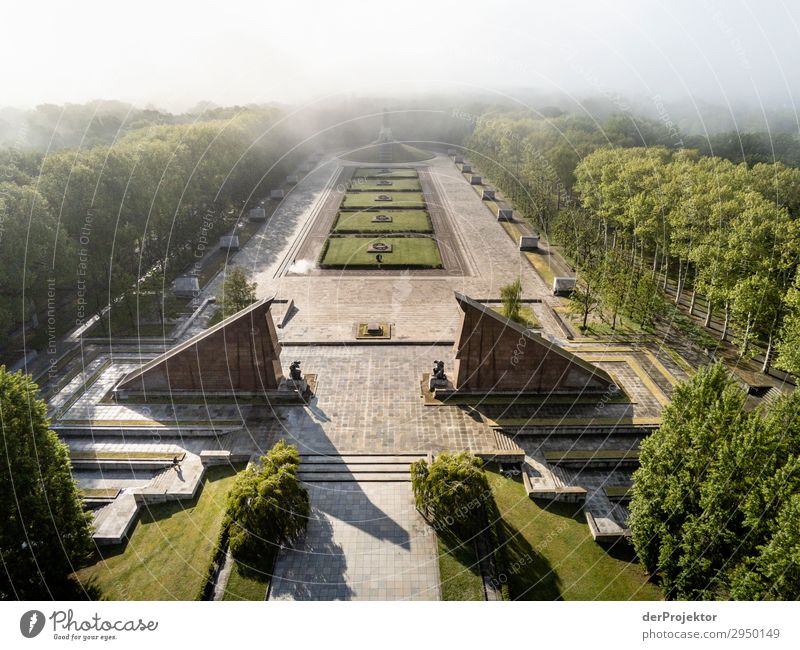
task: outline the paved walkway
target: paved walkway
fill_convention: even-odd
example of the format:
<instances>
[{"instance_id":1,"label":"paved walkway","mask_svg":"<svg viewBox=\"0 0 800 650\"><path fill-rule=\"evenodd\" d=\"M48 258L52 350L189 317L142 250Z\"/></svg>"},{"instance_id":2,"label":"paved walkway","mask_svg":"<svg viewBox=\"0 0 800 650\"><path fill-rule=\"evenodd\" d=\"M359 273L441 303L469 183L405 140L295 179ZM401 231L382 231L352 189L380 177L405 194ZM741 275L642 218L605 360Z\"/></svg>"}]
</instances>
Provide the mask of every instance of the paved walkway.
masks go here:
<instances>
[{"instance_id":1,"label":"paved walkway","mask_svg":"<svg viewBox=\"0 0 800 650\"><path fill-rule=\"evenodd\" d=\"M305 537L295 548L281 552L277 560L269 596L271 600L436 600L440 598L437 551L435 535L414 508L410 483L351 483L343 484L320 483L309 486L313 512Z\"/></svg>"},{"instance_id":2,"label":"paved walkway","mask_svg":"<svg viewBox=\"0 0 800 650\"><path fill-rule=\"evenodd\" d=\"M240 255L248 271L258 283L258 297L277 294L281 298L294 300L297 312L280 335L283 340L309 342L354 340L353 330L357 323L369 320L387 321L393 324L393 341L452 341L459 321L459 311L452 292L458 291L477 298L497 297L501 286L521 278L524 297L540 297L549 291L485 205L446 155L429 160L426 174L450 217L448 242L458 246L465 261L463 274L455 276L445 275L430 277L408 272L370 273L291 274L274 277L276 269L283 268L283 258L295 254L291 245L278 254L274 245L251 250L255 244L248 243ZM283 214L293 207L281 205L272 218L276 224L286 222L299 237L317 216L316 208L326 195L325 181L337 173L339 163L329 162L298 188L298 214ZM306 260L309 269L313 268L314 260Z\"/></svg>"},{"instance_id":3,"label":"paved walkway","mask_svg":"<svg viewBox=\"0 0 800 650\"><path fill-rule=\"evenodd\" d=\"M265 424L272 437L285 436L288 442L297 445L301 453L341 454L362 451L373 453L423 452L458 449L479 450L491 449L495 446L493 434L481 421L466 410L425 406L421 397L422 374L430 371L434 359L444 359L448 370L453 368L452 348L441 346L357 346L287 347L281 356L285 368L292 359L300 360L304 371L317 374L316 394L308 408L282 408L279 419ZM260 413L254 409L250 417L260 422Z\"/></svg>"}]
</instances>

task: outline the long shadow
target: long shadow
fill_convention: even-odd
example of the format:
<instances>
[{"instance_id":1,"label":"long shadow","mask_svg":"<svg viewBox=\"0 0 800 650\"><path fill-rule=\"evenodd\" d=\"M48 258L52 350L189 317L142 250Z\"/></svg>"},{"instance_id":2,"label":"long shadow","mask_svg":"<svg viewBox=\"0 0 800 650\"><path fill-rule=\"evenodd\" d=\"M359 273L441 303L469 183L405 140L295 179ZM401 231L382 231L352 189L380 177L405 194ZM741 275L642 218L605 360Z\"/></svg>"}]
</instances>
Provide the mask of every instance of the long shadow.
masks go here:
<instances>
[{"instance_id":1,"label":"long shadow","mask_svg":"<svg viewBox=\"0 0 800 650\"><path fill-rule=\"evenodd\" d=\"M481 577L480 565L480 561L476 553L473 540L463 540L446 528L442 528L436 532L439 539L450 555L462 566L466 568L473 576Z\"/></svg>"},{"instance_id":2,"label":"long shadow","mask_svg":"<svg viewBox=\"0 0 800 650\"><path fill-rule=\"evenodd\" d=\"M505 564L505 574L508 580L510 597L514 600L563 600L561 580L546 558L539 554L530 544L522 533L503 518L499 524Z\"/></svg>"},{"instance_id":3,"label":"long shadow","mask_svg":"<svg viewBox=\"0 0 800 650\"><path fill-rule=\"evenodd\" d=\"M103 599L103 595L101 590L95 577L90 578L83 583L79 582L74 576L68 576L61 582L57 583L53 581L48 582L47 586L49 593L53 600L74 601L94 601Z\"/></svg>"},{"instance_id":4,"label":"long shadow","mask_svg":"<svg viewBox=\"0 0 800 650\"><path fill-rule=\"evenodd\" d=\"M626 538L621 538L612 542L600 545L607 555L615 559L623 561L630 564L641 564L630 540Z\"/></svg>"},{"instance_id":5,"label":"long shadow","mask_svg":"<svg viewBox=\"0 0 800 650\"><path fill-rule=\"evenodd\" d=\"M504 565L498 569L508 582L511 600L563 600L561 579L548 560L533 547L522 532L509 522L504 516L496 524L498 528L499 554ZM553 505L560 515L572 518L576 515L575 505L553 502L545 509L552 512L548 507ZM521 495L525 495L522 477L518 475L505 479L515 482ZM487 472L496 473L497 469L493 463L486 466Z\"/></svg>"},{"instance_id":6,"label":"long shadow","mask_svg":"<svg viewBox=\"0 0 800 650\"><path fill-rule=\"evenodd\" d=\"M351 507L340 511L330 499L322 499L319 504L311 503L332 516L338 518L378 539L392 542L406 550L410 550L410 539L407 531L396 523L393 519L370 499L350 470L338 472L343 482L311 481L317 488L334 492L339 491L346 496ZM317 405L312 408L289 408L283 423L283 437L289 442L296 445L302 455L319 455L335 457L342 454L326 434L322 424L331 420ZM376 483L376 485L387 486L391 484ZM300 470L305 469L301 462Z\"/></svg>"},{"instance_id":7,"label":"long shadow","mask_svg":"<svg viewBox=\"0 0 800 650\"><path fill-rule=\"evenodd\" d=\"M347 561L343 548L334 541L333 528L325 516L313 515L305 536L295 544L294 548L281 551L277 559L269 591L269 600L289 599L296 600L351 600L354 594L345 579Z\"/></svg>"}]
</instances>

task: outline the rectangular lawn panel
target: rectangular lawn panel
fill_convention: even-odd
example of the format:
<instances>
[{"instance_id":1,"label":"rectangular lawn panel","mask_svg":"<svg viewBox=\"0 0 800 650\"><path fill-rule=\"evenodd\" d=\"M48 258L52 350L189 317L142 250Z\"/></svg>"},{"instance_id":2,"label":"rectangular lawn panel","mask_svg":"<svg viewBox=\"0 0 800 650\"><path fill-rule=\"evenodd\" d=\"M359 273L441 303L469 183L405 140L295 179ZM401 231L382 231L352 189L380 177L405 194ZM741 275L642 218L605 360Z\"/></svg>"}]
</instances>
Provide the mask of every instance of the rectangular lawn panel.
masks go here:
<instances>
[{"instance_id":1,"label":"rectangular lawn panel","mask_svg":"<svg viewBox=\"0 0 800 650\"><path fill-rule=\"evenodd\" d=\"M350 183L350 191L373 191L377 192L394 191L421 191L420 181L415 178L405 178L385 179L375 178L353 177ZM384 183L391 183L391 185L381 185L382 181Z\"/></svg>"},{"instance_id":2,"label":"rectangular lawn panel","mask_svg":"<svg viewBox=\"0 0 800 650\"><path fill-rule=\"evenodd\" d=\"M207 470L198 496L193 499L143 506L128 540L122 546L105 549L95 563L79 571L76 576L82 583L96 585L107 600L193 600L198 597L206 579L206 573L223 520L227 495L233 484L237 472L229 467L213 467Z\"/></svg>"},{"instance_id":3,"label":"rectangular lawn panel","mask_svg":"<svg viewBox=\"0 0 800 650\"><path fill-rule=\"evenodd\" d=\"M392 252L382 253L383 259L382 267L396 267L441 268L442 264L437 244L434 239L427 237L330 237L326 244L321 265L328 268L366 267L377 268L376 254L367 252L369 245L374 242L382 242L392 246Z\"/></svg>"},{"instance_id":4,"label":"rectangular lawn panel","mask_svg":"<svg viewBox=\"0 0 800 650\"><path fill-rule=\"evenodd\" d=\"M399 192L383 191L381 192L347 192L342 203L343 208L355 209L366 208L397 209L401 208L410 209L422 209L426 206L421 192ZM390 200L382 200L378 198L384 195L390 197Z\"/></svg>"},{"instance_id":5,"label":"rectangular lawn panel","mask_svg":"<svg viewBox=\"0 0 800 650\"><path fill-rule=\"evenodd\" d=\"M373 167L362 167L357 169L353 177L376 178L418 178L418 172L412 168Z\"/></svg>"},{"instance_id":6,"label":"rectangular lawn panel","mask_svg":"<svg viewBox=\"0 0 800 650\"><path fill-rule=\"evenodd\" d=\"M388 211L352 212L340 212L332 232L339 233L399 232L431 233L432 229L430 218L427 212L423 210L386 210ZM374 222L375 215L385 214L391 217L392 222Z\"/></svg>"},{"instance_id":7,"label":"rectangular lawn panel","mask_svg":"<svg viewBox=\"0 0 800 650\"><path fill-rule=\"evenodd\" d=\"M657 600L662 598L660 590L653 584L637 561L627 541L620 541L610 548L605 548L594 542L580 505L554 502L542 505L528 498L520 478L507 478L490 470L487 475L502 521L506 565L519 568L508 572L510 597L515 600Z\"/></svg>"}]
</instances>

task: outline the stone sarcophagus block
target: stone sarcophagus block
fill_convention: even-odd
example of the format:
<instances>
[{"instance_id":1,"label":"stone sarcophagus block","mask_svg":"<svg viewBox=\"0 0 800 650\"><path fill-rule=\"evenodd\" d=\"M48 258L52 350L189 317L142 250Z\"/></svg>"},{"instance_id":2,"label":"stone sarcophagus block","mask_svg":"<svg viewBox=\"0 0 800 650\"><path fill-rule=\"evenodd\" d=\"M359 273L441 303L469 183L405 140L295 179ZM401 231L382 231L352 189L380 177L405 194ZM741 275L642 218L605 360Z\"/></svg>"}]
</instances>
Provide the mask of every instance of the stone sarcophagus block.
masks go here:
<instances>
[{"instance_id":1,"label":"stone sarcophagus block","mask_svg":"<svg viewBox=\"0 0 800 650\"><path fill-rule=\"evenodd\" d=\"M577 281L575 277L565 277L555 277L553 281L552 294L558 296L569 296L575 289Z\"/></svg>"},{"instance_id":2,"label":"stone sarcophagus block","mask_svg":"<svg viewBox=\"0 0 800 650\"><path fill-rule=\"evenodd\" d=\"M248 215L248 220L252 222L255 221L255 222L266 221L266 215L265 210L262 206L258 206L253 208L249 210Z\"/></svg>"}]
</instances>

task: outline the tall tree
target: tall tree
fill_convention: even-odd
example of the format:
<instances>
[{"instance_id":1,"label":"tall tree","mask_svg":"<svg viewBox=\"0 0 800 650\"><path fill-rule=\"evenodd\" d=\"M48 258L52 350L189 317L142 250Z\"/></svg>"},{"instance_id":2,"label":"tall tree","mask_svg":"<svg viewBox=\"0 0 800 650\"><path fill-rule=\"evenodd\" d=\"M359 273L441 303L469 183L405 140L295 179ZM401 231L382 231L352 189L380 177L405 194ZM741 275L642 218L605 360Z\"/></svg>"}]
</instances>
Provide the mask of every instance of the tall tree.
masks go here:
<instances>
[{"instance_id":1,"label":"tall tree","mask_svg":"<svg viewBox=\"0 0 800 650\"><path fill-rule=\"evenodd\" d=\"M800 486L800 466L796 451L800 442L800 395L796 393L777 401L766 413L745 410L745 395L721 363L700 370L691 380L677 387L671 404L664 410L661 429L641 444L641 468L635 472L630 522L634 546L647 570L659 577L666 597L678 599L759 598L794 598L797 593L797 586L789 581L775 582L779 569L793 575L793 559L800 543L797 526L790 521L796 507L794 500Z\"/></svg>"},{"instance_id":2,"label":"tall tree","mask_svg":"<svg viewBox=\"0 0 800 650\"><path fill-rule=\"evenodd\" d=\"M781 340L778 346L777 366L796 376L800 376L800 277L799 275L785 296L784 303L787 315L784 322Z\"/></svg>"},{"instance_id":3,"label":"tall tree","mask_svg":"<svg viewBox=\"0 0 800 650\"><path fill-rule=\"evenodd\" d=\"M223 319L243 309L253 303L256 299L256 293L257 283L248 283L247 276L241 267L230 266L225 271L225 277L221 293L217 298L219 305L220 303Z\"/></svg>"},{"instance_id":4,"label":"tall tree","mask_svg":"<svg viewBox=\"0 0 800 650\"><path fill-rule=\"evenodd\" d=\"M78 594L78 586L69 576L87 560L92 550L90 515L84 508L71 474L68 448L49 428L45 403L36 396L37 388L28 375L8 372L0 365L0 427L3 441L0 450L0 599L68 599Z\"/></svg>"}]
</instances>

